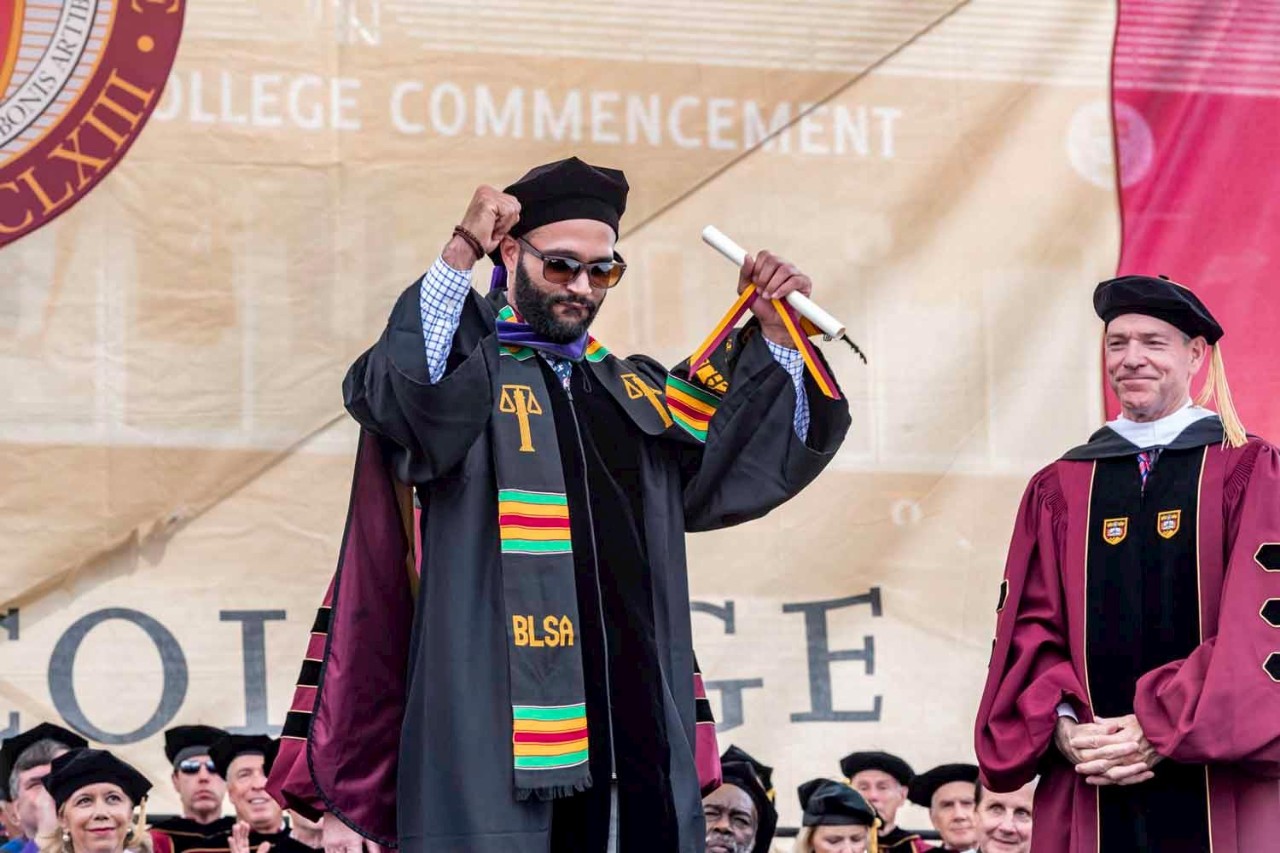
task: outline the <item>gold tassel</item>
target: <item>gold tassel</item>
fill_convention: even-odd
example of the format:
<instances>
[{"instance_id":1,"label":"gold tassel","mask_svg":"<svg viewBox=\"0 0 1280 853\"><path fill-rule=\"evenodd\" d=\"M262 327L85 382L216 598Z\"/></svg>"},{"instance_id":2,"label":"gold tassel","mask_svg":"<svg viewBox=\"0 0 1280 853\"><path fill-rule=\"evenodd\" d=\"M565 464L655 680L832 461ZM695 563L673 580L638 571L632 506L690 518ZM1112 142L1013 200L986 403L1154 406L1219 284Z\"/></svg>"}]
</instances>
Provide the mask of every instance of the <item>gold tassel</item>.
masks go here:
<instances>
[{"instance_id":1,"label":"gold tassel","mask_svg":"<svg viewBox=\"0 0 1280 853\"><path fill-rule=\"evenodd\" d=\"M869 836L868 853L878 853L879 847L879 831L883 821L877 816L870 829Z\"/></svg>"},{"instance_id":2,"label":"gold tassel","mask_svg":"<svg viewBox=\"0 0 1280 853\"><path fill-rule=\"evenodd\" d=\"M138 806L138 812L136 820L126 837L125 842L126 850L145 851L145 853L151 853L152 847L146 820L147 816L147 797L143 796Z\"/></svg>"},{"instance_id":3,"label":"gold tassel","mask_svg":"<svg viewBox=\"0 0 1280 853\"><path fill-rule=\"evenodd\" d=\"M1195 402L1199 406L1204 406L1213 401L1224 428L1224 444L1236 448L1244 446L1247 441L1247 434L1234 406L1225 371L1220 345L1213 346L1205 382Z\"/></svg>"}]
</instances>

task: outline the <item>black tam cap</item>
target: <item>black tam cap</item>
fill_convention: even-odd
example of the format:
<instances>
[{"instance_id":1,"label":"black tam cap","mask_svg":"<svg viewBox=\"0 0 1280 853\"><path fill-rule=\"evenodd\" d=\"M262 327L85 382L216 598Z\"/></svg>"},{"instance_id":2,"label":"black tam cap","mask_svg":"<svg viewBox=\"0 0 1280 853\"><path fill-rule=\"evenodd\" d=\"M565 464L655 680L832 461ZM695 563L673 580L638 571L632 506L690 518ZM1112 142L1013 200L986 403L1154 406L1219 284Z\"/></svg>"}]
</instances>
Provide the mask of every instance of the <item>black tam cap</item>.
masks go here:
<instances>
[{"instance_id":1,"label":"black tam cap","mask_svg":"<svg viewBox=\"0 0 1280 853\"><path fill-rule=\"evenodd\" d=\"M868 752L854 752L841 759L840 768L845 777L850 780L858 773L867 770L878 770L886 773L903 785L909 785L914 775L912 768L902 759L890 753L872 751Z\"/></svg>"},{"instance_id":2,"label":"black tam cap","mask_svg":"<svg viewBox=\"0 0 1280 853\"><path fill-rule=\"evenodd\" d=\"M269 773L279 748L279 741L264 735L226 735L210 747L209 754L214 762L218 774L226 779L229 768L234 759L243 755L260 755L264 757L264 773Z\"/></svg>"},{"instance_id":3,"label":"black tam cap","mask_svg":"<svg viewBox=\"0 0 1280 853\"><path fill-rule=\"evenodd\" d=\"M723 782L740 788L750 796L756 808L758 821L753 853L767 853L771 846L778 820L778 814L774 801L775 793L772 781L772 768L763 764L735 745L731 745L721 756Z\"/></svg>"},{"instance_id":4,"label":"black tam cap","mask_svg":"<svg viewBox=\"0 0 1280 853\"><path fill-rule=\"evenodd\" d=\"M1106 323L1121 315L1133 313L1151 316L1169 323L1191 337L1203 336L1210 345L1215 344L1224 334L1222 328L1203 303L1191 290L1170 280L1164 276L1156 277L1129 275L1100 283L1095 290L1093 300L1096 313Z\"/></svg>"},{"instance_id":5,"label":"black tam cap","mask_svg":"<svg viewBox=\"0 0 1280 853\"><path fill-rule=\"evenodd\" d=\"M124 762L108 751L84 748L71 751L60 756L52 762L51 771L43 780L43 784L53 798L58 809L79 790L91 784L109 783L118 785L135 806L139 804L152 787L150 781L132 766Z\"/></svg>"},{"instance_id":6,"label":"black tam cap","mask_svg":"<svg viewBox=\"0 0 1280 853\"><path fill-rule=\"evenodd\" d=\"M574 219L589 219L604 222L618 235L620 219L625 211L629 186L623 171L590 165L575 157L535 167L503 191L517 198L521 206L519 219L509 236L518 237L549 223ZM496 249L491 257L500 262Z\"/></svg>"},{"instance_id":7,"label":"black tam cap","mask_svg":"<svg viewBox=\"0 0 1280 853\"><path fill-rule=\"evenodd\" d=\"M955 782L967 782L977 784L980 769L974 764L955 763L938 766L915 777L909 785L909 798L911 802L927 808L932 806L932 797L941 786Z\"/></svg>"},{"instance_id":8,"label":"black tam cap","mask_svg":"<svg viewBox=\"0 0 1280 853\"><path fill-rule=\"evenodd\" d=\"M69 749L78 749L88 746L86 739L70 730L51 723L40 723L34 727L10 738L5 739L0 747L0 798L7 800L12 798L8 789L9 778L22 753L39 741L51 740L64 745Z\"/></svg>"},{"instance_id":9,"label":"black tam cap","mask_svg":"<svg viewBox=\"0 0 1280 853\"><path fill-rule=\"evenodd\" d=\"M879 819L875 809L855 790L844 783L826 779L813 779L801 785L798 790L799 799L803 811L802 826L840 826L859 825L872 827L877 825Z\"/></svg>"},{"instance_id":10,"label":"black tam cap","mask_svg":"<svg viewBox=\"0 0 1280 853\"><path fill-rule=\"evenodd\" d=\"M165 731L165 754L169 762L175 766L187 758L209 755L211 746L229 734L224 730L206 725L186 725L171 728Z\"/></svg>"}]
</instances>

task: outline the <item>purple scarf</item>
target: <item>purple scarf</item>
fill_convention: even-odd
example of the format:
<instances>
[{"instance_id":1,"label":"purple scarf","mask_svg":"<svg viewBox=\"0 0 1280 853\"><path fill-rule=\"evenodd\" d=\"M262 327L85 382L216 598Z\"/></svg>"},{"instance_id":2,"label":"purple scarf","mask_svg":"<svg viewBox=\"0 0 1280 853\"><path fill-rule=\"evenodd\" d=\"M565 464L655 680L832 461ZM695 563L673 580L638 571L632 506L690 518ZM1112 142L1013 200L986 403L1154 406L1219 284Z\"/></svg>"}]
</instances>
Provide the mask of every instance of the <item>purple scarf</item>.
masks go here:
<instances>
[{"instance_id":1,"label":"purple scarf","mask_svg":"<svg viewBox=\"0 0 1280 853\"><path fill-rule=\"evenodd\" d=\"M500 343L511 346L526 347L546 353L551 356L576 362L580 361L584 358L589 336L584 332L577 340L567 343L558 343L548 340L537 333L526 323L499 320L496 324L497 333ZM505 291L506 269L500 266L496 266L491 276L490 295L499 290Z\"/></svg>"}]
</instances>

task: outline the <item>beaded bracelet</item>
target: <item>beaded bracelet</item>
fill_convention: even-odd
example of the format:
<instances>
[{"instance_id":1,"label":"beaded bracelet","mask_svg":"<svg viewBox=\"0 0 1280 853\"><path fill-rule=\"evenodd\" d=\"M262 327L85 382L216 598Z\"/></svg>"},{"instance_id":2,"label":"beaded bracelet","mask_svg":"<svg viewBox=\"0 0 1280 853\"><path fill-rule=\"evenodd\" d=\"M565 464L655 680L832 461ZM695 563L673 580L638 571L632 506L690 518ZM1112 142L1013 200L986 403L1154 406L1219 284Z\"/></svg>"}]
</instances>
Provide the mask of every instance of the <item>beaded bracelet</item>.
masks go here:
<instances>
[{"instance_id":1,"label":"beaded bracelet","mask_svg":"<svg viewBox=\"0 0 1280 853\"><path fill-rule=\"evenodd\" d=\"M486 254L481 243L475 235L467 229L458 224L453 230L453 234L462 238L470 247L475 252L477 260L482 259Z\"/></svg>"}]
</instances>

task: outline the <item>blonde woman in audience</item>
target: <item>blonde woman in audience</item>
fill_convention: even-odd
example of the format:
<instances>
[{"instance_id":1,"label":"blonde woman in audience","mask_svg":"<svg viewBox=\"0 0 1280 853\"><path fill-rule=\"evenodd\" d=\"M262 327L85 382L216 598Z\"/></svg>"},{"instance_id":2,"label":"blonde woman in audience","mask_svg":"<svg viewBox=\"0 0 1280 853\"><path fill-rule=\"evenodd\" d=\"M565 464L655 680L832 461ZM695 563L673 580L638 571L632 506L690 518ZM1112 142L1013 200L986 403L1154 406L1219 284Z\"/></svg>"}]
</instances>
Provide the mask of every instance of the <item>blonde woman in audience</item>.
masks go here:
<instances>
[{"instance_id":1,"label":"blonde woman in audience","mask_svg":"<svg viewBox=\"0 0 1280 853\"><path fill-rule=\"evenodd\" d=\"M792 853L878 853L876 830L881 822L876 812L857 791L843 783L825 779L814 779L800 786L798 793L803 810L802 827Z\"/></svg>"},{"instance_id":2,"label":"blonde woman in audience","mask_svg":"<svg viewBox=\"0 0 1280 853\"><path fill-rule=\"evenodd\" d=\"M64 754L53 760L50 772L42 782L54 801L59 825L54 832L38 839L40 853L153 853L152 839L145 827L145 798L151 787L150 781L134 768L105 750L79 749Z\"/></svg>"}]
</instances>

